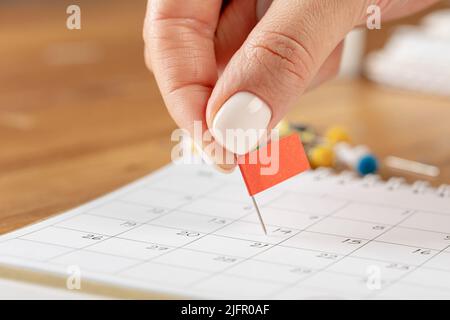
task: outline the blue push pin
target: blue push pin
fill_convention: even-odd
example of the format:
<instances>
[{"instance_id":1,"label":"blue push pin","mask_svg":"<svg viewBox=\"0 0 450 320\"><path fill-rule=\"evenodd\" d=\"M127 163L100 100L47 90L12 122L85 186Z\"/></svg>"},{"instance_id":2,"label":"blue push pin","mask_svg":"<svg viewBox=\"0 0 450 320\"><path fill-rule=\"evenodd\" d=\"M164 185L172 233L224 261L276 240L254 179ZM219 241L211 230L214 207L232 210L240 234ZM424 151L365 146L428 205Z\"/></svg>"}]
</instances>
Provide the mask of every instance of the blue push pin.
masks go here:
<instances>
[{"instance_id":1,"label":"blue push pin","mask_svg":"<svg viewBox=\"0 0 450 320\"><path fill-rule=\"evenodd\" d=\"M361 145L353 147L351 147L348 143L342 142L335 145L335 152L336 160L341 163L354 170L361 175L365 175L369 174L376 173L379 167L378 160L370 151L366 146Z\"/></svg>"}]
</instances>

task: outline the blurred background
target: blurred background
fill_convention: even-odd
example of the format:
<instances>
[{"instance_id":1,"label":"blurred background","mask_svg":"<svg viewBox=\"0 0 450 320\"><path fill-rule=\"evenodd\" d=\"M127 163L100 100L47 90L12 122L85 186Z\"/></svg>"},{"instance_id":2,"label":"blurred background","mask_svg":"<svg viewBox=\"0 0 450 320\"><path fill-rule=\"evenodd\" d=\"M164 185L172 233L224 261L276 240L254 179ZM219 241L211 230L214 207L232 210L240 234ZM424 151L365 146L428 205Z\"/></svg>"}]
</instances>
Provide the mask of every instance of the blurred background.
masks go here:
<instances>
[{"instance_id":1,"label":"blurred background","mask_svg":"<svg viewBox=\"0 0 450 320\"><path fill-rule=\"evenodd\" d=\"M166 110L152 75L146 69L143 58L142 26L146 4L145 0L123 1L118 0L50 1L0 0L0 234L85 202L146 174L168 163L172 146L170 135L175 126ZM425 12L391 23L383 23L380 30L357 29L347 40L341 75L322 87L305 95L287 118L293 123L306 123L320 132L333 125L341 125L347 128L354 143L367 145L380 160L392 155L433 165L439 168L440 174L433 178L397 173L382 165L381 175L385 178L401 174L410 182L422 177L433 185L450 182L450 12L450 1L443 1ZM81 8L81 30L70 30L66 27L67 7L75 4Z\"/></svg>"}]
</instances>

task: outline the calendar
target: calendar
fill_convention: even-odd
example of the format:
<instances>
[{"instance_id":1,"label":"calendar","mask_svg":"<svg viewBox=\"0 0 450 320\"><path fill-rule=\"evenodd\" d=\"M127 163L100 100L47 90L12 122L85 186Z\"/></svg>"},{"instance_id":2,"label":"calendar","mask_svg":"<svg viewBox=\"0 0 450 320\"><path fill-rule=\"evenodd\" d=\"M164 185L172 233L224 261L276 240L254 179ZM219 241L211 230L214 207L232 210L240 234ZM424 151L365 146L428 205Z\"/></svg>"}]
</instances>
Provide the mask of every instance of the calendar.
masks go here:
<instances>
[{"instance_id":1,"label":"calendar","mask_svg":"<svg viewBox=\"0 0 450 320\"><path fill-rule=\"evenodd\" d=\"M0 236L0 269L24 271L44 277L55 276L68 279L76 269L82 283L96 283L124 289L160 294L170 297L231 299L450 299L450 205L449 188L445 186L435 189L419 182L411 186L394 179L384 182L373 176L358 178L349 173L335 174L327 170L308 171L257 195L256 200L267 226L267 236L261 229L254 208L238 170L230 175L221 174L204 164L191 165L171 164L150 175L101 198L46 220Z\"/></svg>"}]
</instances>

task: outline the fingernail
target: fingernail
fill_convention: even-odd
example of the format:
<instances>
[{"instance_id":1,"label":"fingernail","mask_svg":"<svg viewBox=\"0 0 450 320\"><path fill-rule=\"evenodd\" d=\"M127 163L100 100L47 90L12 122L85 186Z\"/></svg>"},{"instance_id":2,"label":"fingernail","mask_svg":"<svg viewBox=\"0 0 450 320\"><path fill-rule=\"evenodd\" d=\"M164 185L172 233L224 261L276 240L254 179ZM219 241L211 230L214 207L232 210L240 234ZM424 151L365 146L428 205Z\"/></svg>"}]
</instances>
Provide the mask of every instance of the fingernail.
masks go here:
<instances>
[{"instance_id":1,"label":"fingernail","mask_svg":"<svg viewBox=\"0 0 450 320\"><path fill-rule=\"evenodd\" d=\"M208 164L213 165L215 169L223 173L231 173L234 171L236 164L234 155L220 146L213 142L213 144L209 146L200 147L198 143L194 142L195 147L201 158Z\"/></svg>"},{"instance_id":2,"label":"fingernail","mask_svg":"<svg viewBox=\"0 0 450 320\"><path fill-rule=\"evenodd\" d=\"M257 0L256 7L256 16L258 21L261 20L264 15L269 8L272 2L272 0Z\"/></svg>"},{"instance_id":3,"label":"fingernail","mask_svg":"<svg viewBox=\"0 0 450 320\"><path fill-rule=\"evenodd\" d=\"M218 171L222 173L229 174L233 172L235 170L236 166L236 165L231 166L229 165L218 164L214 164L214 168Z\"/></svg>"},{"instance_id":4,"label":"fingernail","mask_svg":"<svg viewBox=\"0 0 450 320\"><path fill-rule=\"evenodd\" d=\"M254 94L247 92L238 92L232 96L224 103L215 116L212 123L212 133L216 141L229 151L238 155L243 155L257 147L259 141L266 132L269 123L271 119L272 112L268 105L262 100Z\"/></svg>"},{"instance_id":5,"label":"fingernail","mask_svg":"<svg viewBox=\"0 0 450 320\"><path fill-rule=\"evenodd\" d=\"M214 142L213 144L214 146L213 148L208 150L208 154L211 159L213 159L213 161L215 168L219 171L223 173L230 173L234 171L236 165L235 156L227 150L222 147L218 143Z\"/></svg>"}]
</instances>

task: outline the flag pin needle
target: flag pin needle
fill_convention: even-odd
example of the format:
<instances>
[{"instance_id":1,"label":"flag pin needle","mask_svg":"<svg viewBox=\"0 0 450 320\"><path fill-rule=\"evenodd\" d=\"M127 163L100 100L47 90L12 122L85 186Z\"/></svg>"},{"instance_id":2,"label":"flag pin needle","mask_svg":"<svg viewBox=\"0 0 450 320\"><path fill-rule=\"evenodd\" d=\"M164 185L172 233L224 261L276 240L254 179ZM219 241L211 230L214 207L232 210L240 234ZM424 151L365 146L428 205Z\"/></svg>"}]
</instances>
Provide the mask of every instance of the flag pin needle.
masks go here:
<instances>
[{"instance_id":1,"label":"flag pin needle","mask_svg":"<svg viewBox=\"0 0 450 320\"><path fill-rule=\"evenodd\" d=\"M255 200L254 196L251 196L251 198L253 202L255 208L262 228L265 234L266 236L267 234L267 230L265 224L263 220L258 206Z\"/></svg>"}]
</instances>

